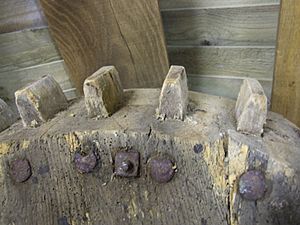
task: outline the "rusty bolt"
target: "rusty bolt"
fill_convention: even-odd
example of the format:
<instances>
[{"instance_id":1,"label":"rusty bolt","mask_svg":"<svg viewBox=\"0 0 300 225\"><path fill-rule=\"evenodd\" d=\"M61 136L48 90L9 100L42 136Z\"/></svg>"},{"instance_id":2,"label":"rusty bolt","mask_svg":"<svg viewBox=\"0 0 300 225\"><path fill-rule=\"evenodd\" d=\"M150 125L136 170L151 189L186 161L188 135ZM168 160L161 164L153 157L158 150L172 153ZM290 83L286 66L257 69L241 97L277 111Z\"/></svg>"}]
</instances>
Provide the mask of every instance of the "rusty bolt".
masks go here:
<instances>
[{"instance_id":1,"label":"rusty bolt","mask_svg":"<svg viewBox=\"0 0 300 225\"><path fill-rule=\"evenodd\" d=\"M194 152L197 154L201 153L203 150L203 145L201 144L198 144L194 145Z\"/></svg>"},{"instance_id":2,"label":"rusty bolt","mask_svg":"<svg viewBox=\"0 0 300 225\"><path fill-rule=\"evenodd\" d=\"M150 160L150 174L153 179L159 183L166 183L170 181L173 177L175 172L175 169L173 164L171 160L166 158L155 158Z\"/></svg>"},{"instance_id":3,"label":"rusty bolt","mask_svg":"<svg viewBox=\"0 0 300 225\"><path fill-rule=\"evenodd\" d=\"M12 178L16 181L14 182L20 183L24 182L29 179L32 174L31 167L29 161L26 159L18 159L11 162L10 167L10 171Z\"/></svg>"},{"instance_id":4,"label":"rusty bolt","mask_svg":"<svg viewBox=\"0 0 300 225\"><path fill-rule=\"evenodd\" d=\"M96 167L97 163L97 157L93 151L91 151L86 155L84 156L79 153L80 152L75 153L75 155L74 159L75 165L77 169L80 173L88 173L92 172L95 167Z\"/></svg>"},{"instance_id":5,"label":"rusty bolt","mask_svg":"<svg viewBox=\"0 0 300 225\"><path fill-rule=\"evenodd\" d=\"M131 151L127 152L126 151L123 151L116 153L115 160L115 171L116 175L123 177L135 177L138 175L139 165L139 153L135 151Z\"/></svg>"},{"instance_id":6,"label":"rusty bolt","mask_svg":"<svg viewBox=\"0 0 300 225\"><path fill-rule=\"evenodd\" d=\"M265 193L267 189L265 178L262 172L254 170L252 170L245 173L240 177L239 184L239 192L242 196L244 198L248 200L255 201L260 199L263 198Z\"/></svg>"},{"instance_id":7,"label":"rusty bolt","mask_svg":"<svg viewBox=\"0 0 300 225\"><path fill-rule=\"evenodd\" d=\"M119 167L118 166L118 170L122 170L119 172L123 172L127 173L131 171L132 171L133 167L134 167L132 163L129 161L123 161Z\"/></svg>"}]
</instances>

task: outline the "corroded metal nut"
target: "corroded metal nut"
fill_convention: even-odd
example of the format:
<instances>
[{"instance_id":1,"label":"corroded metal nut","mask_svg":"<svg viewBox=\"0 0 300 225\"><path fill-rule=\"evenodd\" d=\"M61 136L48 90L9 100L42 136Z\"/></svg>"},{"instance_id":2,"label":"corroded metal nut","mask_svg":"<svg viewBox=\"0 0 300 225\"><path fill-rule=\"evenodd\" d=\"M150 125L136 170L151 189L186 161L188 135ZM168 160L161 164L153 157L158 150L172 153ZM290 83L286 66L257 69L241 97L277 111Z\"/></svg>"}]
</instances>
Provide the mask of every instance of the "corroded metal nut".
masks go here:
<instances>
[{"instance_id":1,"label":"corroded metal nut","mask_svg":"<svg viewBox=\"0 0 300 225\"><path fill-rule=\"evenodd\" d=\"M198 144L194 145L194 148L193 149L196 154L198 154L202 152L203 152L204 148L202 144Z\"/></svg>"},{"instance_id":2,"label":"corroded metal nut","mask_svg":"<svg viewBox=\"0 0 300 225\"><path fill-rule=\"evenodd\" d=\"M127 152L123 151L121 152L116 153L115 160L115 172L117 176L126 177L134 177L138 176L139 166L140 161L139 159L140 157L138 152L132 151Z\"/></svg>"},{"instance_id":3,"label":"corroded metal nut","mask_svg":"<svg viewBox=\"0 0 300 225\"><path fill-rule=\"evenodd\" d=\"M75 155L74 159L75 165L77 169L80 173L88 173L92 172L95 167L96 167L97 163L97 157L93 151L90 152L90 153L84 156L77 152Z\"/></svg>"},{"instance_id":4,"label":"corroded metal nut","mask_svg":"<svg viewBox=\"0 0 300 225\"><path fill-rule=\"evenodd\" d=\"M15 182L20 183L24 182L29 179L32 174L31 167L31 166L28 160L26 159L19 159L12 161L10 164L10 172L11 176Z\"/></svg>"},{"instance_id":5,"label":"corroded metal nut","mask_svg":"<svg viewBox=\"0 0 300 225\"><path fill-rule=\"evenodd\" d=\"M149 163L150 165L150 174L151 176L156 182L161 183L166 183L170 181L173 177L175 173L175 169L173 164L171 160L166 158L153 158L155 159L151 159Z\"/></svg>"},{"instance_id":6,"label":"corroded metal nut","mask_svg":"<svg viewBox=\"0 0 300 225\"><path fill-rule=\"evenodd\" d=\"M265 178L262 172L254 170L252 170L245 173L240 177L239 182L239 192L243 198L247 199L248 200L255 201L260 199L263 198L265 193L267 189Z\"/></svg>"}]
</instances>

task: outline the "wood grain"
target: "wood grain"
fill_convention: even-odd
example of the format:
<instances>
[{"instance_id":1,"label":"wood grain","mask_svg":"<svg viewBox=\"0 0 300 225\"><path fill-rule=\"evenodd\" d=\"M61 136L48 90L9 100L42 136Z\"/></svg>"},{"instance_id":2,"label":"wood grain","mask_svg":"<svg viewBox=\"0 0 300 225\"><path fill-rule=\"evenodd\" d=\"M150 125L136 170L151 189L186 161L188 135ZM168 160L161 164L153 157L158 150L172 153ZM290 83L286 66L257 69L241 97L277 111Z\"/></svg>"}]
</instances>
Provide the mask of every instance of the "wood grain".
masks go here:
<instances>
[{"instance_id":1,"label":"wood grain","mask_svg":"<svg viewBox=\"0 0 300 225\"><path fill-rule=\"evenodd\" d=\"M0 34L0 73L14 70L18 70L29 67L38 66L38 65L52 62L62 59L58 51L54 45L47 28L43 28L41 29L31 30L27 30L19 32Z\"/></svg>"},{"instance_id":2,"label":"wood grain","mask_svg":"<svg viewBox=\"0 0 300 225\"><path fill-rule=\"evenodd\" d=\"M34 28L44 26L47 24L38 2L38 0L0 0L0 33L6 33L30 28Z\"/></svg>"},{"instance_id":3,"label":"wood grain","mask_svg":"<svg viewBox=\"0 0 300 225\"><path fill-rule=\"evenodd\" d=\"M276 112L280 113L296 124L300 127L300 69L299 65L300 59L300 6L299 1L293 0L285 0L287 1L282 1L279 26L277 50L276 51L276 58L274 84L272 98L272 110Z\"/></svg>"},{"instance_id":4,"label":"wood grain","mask_svg":"<svg viewBox=\"0 0 300 225\"><path fill-rule=\"evenodd\" d=\"M211 8L218 7L216 8L227 7L239 7L253 5L253 6L267 4L279 4L280 0L212 0L164 0L160 0L160 8L163 10L168 10L184 8Z\"/></svg>"},{"instance_id":5,"label":"wood grain","mask_svg":"<svg viewBox=\"0 0 300 225\"><path fill-rule=\"evenodd\" d=\"M120 74L121 81L124 87L160 87L168 69L168 62L159 10L158 4L157 0L131 0L129 5L129 0L106 0L100 1L94 0L88 1L74 0L76 1L45 0L41 0L41 4L47 17L50 29L70 72L70 77L77 89L82 92L82 86L84 79L100 68L102 66L111 64L115 65Z\"/></svg>"},{"instance_id":6,"label":"wood grain","mask_svg":"<svg viewBox=\"0 0 300 225\"><path fill-rule=\"evenodd\" d=\"M159 89L137 89L125 91L125 105L119 111L108 118L96 120L88 118L83 99L79 100L45 124L35 129L22 128L22 124L18 123L0 134L0 219L0 224L41 225L118 225L123 224L142 225L234 225L295 225L300 219L300 173L299 130L296 126L275 113L269 112L265 133L261 138L236 132L234 114L235 101L224 98L207 95L190 91L189 96L193 106L186 122L167 120L162 123L154 117L158 103ZM267 192L263 198L257 201L250 201L243 198L238 191L239 178L245 171L254 169L258 170L265 174L267 183ZM116 153L128 149L140 152L139 177L128 179L114 176L114 161ZM149 160L159 155L166 156L176 162L176 174L169 183L159 184L152 179L149 173ZM9 165L14 159L25 158L31 163L32 177L24 183L17 183L11 178ZM99 157L98 164L90 174L80 174L74 164L74 153L94 151ZM203 147L201 152L196 151L200 143Z\"/></svg>"},{"instance_id":7,"label":"wood grain","mask_svg":"<svg viewBox=\"0 0 300 225\"><path fill-rule=\"evenodd\" d=\"M250 77L258 79L272 79L273 73L274 59L275 49L272 47L223 47L211 46L209 47L168 47L169 56L171 64L185 66L188 74L216 75L220 75L244 77Z\"/></svg>"},{"instance_id":8,"label":"wood grain","mask_svg":"<svg viewBox=\"0 0 300 225\"><path fill-rule=\"evenodd\" d=\"M2 72L0 74L0 98L7 100L14 100L14 92L20 88L24 86L37 80L43 76L49 74L53 76L55 80L59 83L62 88L67 94L68 99L73 98L75 93L73 89L68 76L64 67L63 61L61 60L46 64L40 65L33 67L26 68L18 70Z\"/></svg>"},{"instance_id":9,"label":"wood grain","mask_svg":"<svg viewBox=\"0 0 300 225\"><path fill-rule=\"evenodd\" d=\"M185 45L202 46L213 45L223 46L227 45L232 46L243 46L247 45L262 46L274 46L276 38L277 24L279 12L279 5L274 5L272 6L262 6L235 8L202 9L195 9L175 11L168 11L162 12L162 16L163 20L167 43L169 45Z\"/></svg>"},{"instance_id":10,"label":"wood grain","mask_svg":"<svg viewBox=\"0 0 300 225\"><path fill-rule=\"evenodd\" d=\"M239 77L233 78L235 77L221 76L216 76L194 75L188 75L188 79L189 89L194 91L201 92L214 95L219 96L227 97L231 99L237 99L238 94L243 81L243 77L237 78ZM259 80L260 84L262 85L266 95L268 99L270 102L272 87L272 80Z\"/></svg>"}]
</instances>

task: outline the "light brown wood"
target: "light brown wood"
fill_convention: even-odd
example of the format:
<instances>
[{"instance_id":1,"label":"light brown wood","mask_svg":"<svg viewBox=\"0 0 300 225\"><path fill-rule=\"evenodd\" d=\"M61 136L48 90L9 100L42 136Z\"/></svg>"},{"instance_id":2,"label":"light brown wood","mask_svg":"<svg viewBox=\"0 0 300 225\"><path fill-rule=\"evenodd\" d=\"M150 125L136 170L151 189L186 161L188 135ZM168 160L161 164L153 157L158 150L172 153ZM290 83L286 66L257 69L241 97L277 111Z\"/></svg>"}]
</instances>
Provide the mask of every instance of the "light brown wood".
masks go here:
<instances>
[{"instance_id":1,"label":"light brown wood","mask_svg":"<svg viewBox=\"0 0 300 225\"><path fill-rule=\"evenodd\" d=\"M300 5L298 1L294 0L288 0L286 1L282 1L281 5L277 47L276 54L276 59L274 79L272 99L272 110L281 114L300 127L300 71L299 67L300 55Z\"/></svg>"},{"instance_id":2,"label":"light brown wood","mask_svg":"<svg viewBox=\"0 0 300 225\"><path fill-rule=\"evenodd\" d=\"M160 87L168 70L168 61L159 9L157 0L127 0L79 1L41 0L41 4L48 20L49 27L70 72L70 77L78 91L82 92L82 87L84 79L89 76L101 67L107 65L115 65L120 74L121 81L124 87Z\"/></svg>"},{"instance_id":3,"label":"light brown wood","mask_svg":"<svg viewBox=\"0 0 300 225\"><path fill-rule=\"evenodd\" d=\"M91 117L102 117L106 118L117 111L123 103L123 89L122 85L120 81L119 74L114 66L106 66L101 68L92 75L85 80L83 88L84 92L85 103L88 114Z\"/></svg>"},{"instance_id":4,"label":"light brown wood","mask_svg":"<svg viewBox=\"0 0 300 225\"><path fill-rule=\"evenodd\" d=\"M199 224L262 225L295 225L299 219L300 181L299 177L300 143L300 130L294 125L277 114L269 113L263 137L255 137L237 133L233 114L235 102L227 99L193 92L189 92L190 108L187 121L159 121L154 117L158 102L160 90L155 89L125 91L125 106L111 117L99 120L88 118L83 99L76 102L66 111L62 112L54 119L36 129L26 129L19 123L0 134L0 202L0 223L29 225L34 224L56 225L67 224L143 224L147 225L156 224ZM238 194L237 187L239 176L249 169L258 169L265 173L268 185L268 190L264 198L255 202L245 200ZM113 161L115 153L125 149L139 151L141 156L139 178L126 179L113 176ZM150 179L148 163L154 156L168 154L176 163L176 174L169 184L159 184ZM91 174L79 174L74 165L74 153L92 147L100 156L99 164ZM24 183L16 184L9 175L9 165L13 159L26 157L32 165L32 177ZM288 206L280 206L280 202L288 202ZM200 143L203 147L202 151L197 150Z\"/></svg>"},{"instance_id":5,"label":"light brown wood","mask_svg":"<svg viewBox=\"0 0 300 225\"><path fill-rule=\"evenodd\" d=\"M0 33L6 33L25 29L41 27L46 26L47 24L39 4L38 0L0 0Z\"/></svg>"},{"instance_id":6,"label":"light brown wood","mask_svg":"<svg viewBox=\"0 0 300 225\"><path fill-rule=\"evenodd\" d=\"M169 45L178 45L207 46L246 46L250 45L257 46L274 46L276 41L276 35L279 10L279 5L273 5L269 6L261 6L230 8L194 9L189 9L169 11L163 11L162 14L167 43Z\"/></svg>"}]
</instances>

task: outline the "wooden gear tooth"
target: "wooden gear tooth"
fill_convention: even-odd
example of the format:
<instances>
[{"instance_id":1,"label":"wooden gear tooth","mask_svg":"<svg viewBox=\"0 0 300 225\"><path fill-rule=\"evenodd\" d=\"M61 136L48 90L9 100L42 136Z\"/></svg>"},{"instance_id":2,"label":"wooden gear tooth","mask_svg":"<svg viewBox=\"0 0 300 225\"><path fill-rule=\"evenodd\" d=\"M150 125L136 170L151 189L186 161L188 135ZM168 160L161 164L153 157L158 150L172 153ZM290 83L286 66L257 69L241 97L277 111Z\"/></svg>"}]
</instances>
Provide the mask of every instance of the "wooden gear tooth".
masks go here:
<instances>
[{"instance_id":1,"label":"wooden gear tooth","mask_svg":"<svg viewBox=\"0 0 300 225\"><path fill-rule=\"evenodd\" d=\"M27 127L35 127L39 126L44 123L49 119L53 118L56 113L67 108L68 104L67 100L61 88L51 75L47 75L39 80L15 92L16 104L21 117L23 122L23 125Z\"/></svg>"},{"instance_id":2,"label":"wooden gear tooth","mask_svg":"<svg viewBox=\"0 0 300 225\"><path fill-rule=\"evenodd\" d=\"M171 66L166 78L163 84L161 92L159 99L158 118L163 119L171 119L184 120L187 109L188 99L188 93L187 78L185 68L181 66L175 66Z\"/></svg>"},{"instance_id":3,"label":"wooden gear tooth","mask_svg":"<svg viewBox=\"0 0 300 225\"><path fill-rule=\"evenodd\" d=\"M88 114L91 117L98 116L106 118L116 112L120 107L122 103L123 95L123 88L119 76L118 72L114 66L106 66L101 68L92 75L85 80L84 85L84 89L85 103Z\"/></svg>"},{"instance_id":4,"label":"wooden gear tooth","mask_svg":"<svg viewBox=\"0 0 300 225\"><path fill-rule=\"evenodd\" d=\"M237 131L244 133L256 135L261 135L263 132L263 127L266 122L267 114L267 98L262 87L258 81L254 79L245 79L241 87L236 104L235 111L235 115L237 122Z\"/></svg>"}]
</instances>

